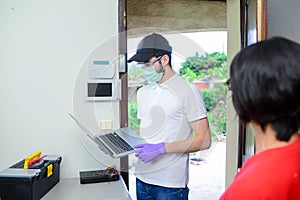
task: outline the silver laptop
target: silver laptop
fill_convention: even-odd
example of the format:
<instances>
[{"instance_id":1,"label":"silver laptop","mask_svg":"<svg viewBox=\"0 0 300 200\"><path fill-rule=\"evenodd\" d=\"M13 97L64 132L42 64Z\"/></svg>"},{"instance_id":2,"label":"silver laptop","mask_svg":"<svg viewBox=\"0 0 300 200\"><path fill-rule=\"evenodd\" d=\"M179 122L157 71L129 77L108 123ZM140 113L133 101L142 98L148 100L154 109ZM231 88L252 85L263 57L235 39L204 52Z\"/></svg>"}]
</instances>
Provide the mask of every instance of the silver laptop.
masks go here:
<instances>
[{"instance_id":1,"label":"silver laptop","mask_svg":"<svg viewBox=\"0 0 300 200\"><path fill-rule=\"evenodd\" d=\"M130 154L138 150L133 147L138 144L147 143L144 139L139 136L133 131L130 128L126 127L115 130L112 131L107 133L101 134L97 134L95 135L90 131L82 124L70 113L70 117L74 120L83 132L93 141L98 145L100 149L110 156L114 158L117 158L125 156Z\"/></svg>"}]
</instances>

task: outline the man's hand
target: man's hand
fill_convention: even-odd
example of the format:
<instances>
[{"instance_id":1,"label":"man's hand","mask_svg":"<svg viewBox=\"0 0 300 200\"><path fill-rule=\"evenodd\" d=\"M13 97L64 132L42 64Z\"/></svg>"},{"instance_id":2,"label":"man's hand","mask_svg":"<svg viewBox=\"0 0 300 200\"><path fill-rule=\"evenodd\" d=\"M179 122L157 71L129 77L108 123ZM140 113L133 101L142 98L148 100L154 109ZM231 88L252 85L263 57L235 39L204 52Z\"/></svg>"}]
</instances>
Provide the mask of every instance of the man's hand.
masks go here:
<instances>
[{"instance_id":1,"label":"man's hand","mask_svg":"<svg viewBox=\"0 0 300 200\"><path fill-rule=\"evenodd\" d=\"M149 162L156 158L162 154L166 154L166 151L164 143L160 143L156 144L139 144L133 147L137 148L141 148L139 150L135 152L135 155L145 163Z\"/></svg>"}]
</instances>

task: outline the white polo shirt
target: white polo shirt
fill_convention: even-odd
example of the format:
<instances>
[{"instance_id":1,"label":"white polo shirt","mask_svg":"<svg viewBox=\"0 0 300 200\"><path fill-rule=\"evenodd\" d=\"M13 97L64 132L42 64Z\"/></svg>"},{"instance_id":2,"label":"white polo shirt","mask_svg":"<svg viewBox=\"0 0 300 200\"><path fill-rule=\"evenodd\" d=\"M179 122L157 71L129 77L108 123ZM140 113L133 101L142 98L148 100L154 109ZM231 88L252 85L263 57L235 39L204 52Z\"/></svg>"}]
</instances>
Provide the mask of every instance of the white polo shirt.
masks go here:
<instances>
[{"instance_id":1,"label":"white polo shirt","mask_svg":"<svg viewBox=\"0 0 300 200\"><path fill-rule=\"evenodd\" d=\"M141 121L140 126L140 135L146 139L149 143L172 142L184 140L192 136L192 129L188 123L206 117L206 110L200 89L183 79L176 73L172 78L161 84L148 84L137 91L138 114L137 112L138 117ZM188 182L188 174L189 170L188 165L189 161L188 154L166 154L160 156L157 158L146 164L139 160L136 166L135 174L137 178L147 183L167 187L185 187Z\"/></svg>"}]
</instances>

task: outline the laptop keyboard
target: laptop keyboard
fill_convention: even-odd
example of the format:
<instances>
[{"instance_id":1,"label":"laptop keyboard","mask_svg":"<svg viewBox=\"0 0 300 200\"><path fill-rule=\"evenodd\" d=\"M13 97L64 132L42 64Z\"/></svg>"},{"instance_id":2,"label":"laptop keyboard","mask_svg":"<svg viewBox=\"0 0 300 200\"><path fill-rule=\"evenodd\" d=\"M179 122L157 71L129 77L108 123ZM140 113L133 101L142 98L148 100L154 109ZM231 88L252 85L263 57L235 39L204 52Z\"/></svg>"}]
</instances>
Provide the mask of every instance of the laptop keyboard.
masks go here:
<instances>
[{"instance_id":1,"label":"laptop keyboard","mask_svg":"<svg viewBox=\"0 0 300 200\"><path fill-rule=\"evenodd\" d=\"M99 135L99 136L113 151L117 154L123 153L125 152L134 150L134 148L130 145L118 135L117 134L113 132L114 133L108 133L103 135Z\"/></svg>"}]
</instances>

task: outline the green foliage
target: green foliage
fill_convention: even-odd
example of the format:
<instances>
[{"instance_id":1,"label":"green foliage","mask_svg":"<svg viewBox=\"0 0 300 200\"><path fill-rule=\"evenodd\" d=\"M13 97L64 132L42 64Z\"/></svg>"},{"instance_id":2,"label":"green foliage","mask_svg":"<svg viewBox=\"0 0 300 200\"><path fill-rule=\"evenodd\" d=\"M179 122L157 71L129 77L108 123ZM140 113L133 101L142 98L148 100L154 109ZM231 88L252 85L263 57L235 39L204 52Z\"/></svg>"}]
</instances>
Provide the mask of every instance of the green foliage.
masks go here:
<instances>
[{"instance_id":1,"label":"green foliage","mask_svg":"<svg viewBox=\"0 0 300 200\"><path fill-rule=\"evenodd\" d=\"M179 74L183 77L192 82L196 79L203 80L212 80L212 78L217 79L224 79L226 76L226 64L227 56L223 53L216 52L211 54L205 53L206 54L200 56L197 52L194 56L188 57L187 56L186 61L181 64L182 66L179 71Z\"/></svg>"},{"instance_id":2,"label":"green foliage","mask_svg":"<svg viewBox=\"0 0 300 200\"><path fill-rule=\"evenodd\" d=\"M182 67L180 70L180 72L179 70L181 76L185 77L189 82L192 82L196 79L201 79L201 75L198 73L197 73L191 69L187 67L184 71L184 73L183 71L184 75L182 74L181 74L182 72L181 71Z\"/></svg>"},{"instance_id":3,"label":"green foliage","mask_svg":"<svg viewBox=\"0 0 300 200\"><path fill-rule=\"evenodd\" d=\"M135 63L132 63L128 65L128 80L132 82L143 83L145 80L142 74L141 68L136 65Z\"/></svg>"},{"instance_id":4,"label":"green foliage","mask_svg":"<svg viewBox=\"0 0 300 200\"><path fill-rule=\"evenodd\" d=\"M202 92L205 105L208 112L208 119L210 124L211 132L212 136L214 137L221 134L226 135L226 99L227 89L224 85L222 81L226 80L227 72L227 64L226 66L227 56L223 53L216 52L210 54L206 53L200 56L197 52L194 56L187 57L185 62L182 63L182 67L179 71L180 75L190 82L202 81L206 81L210 83L210 88L206 89L202 89Z\"/></svg>"},{"instance_id":5,"label":"green foliage","mask_svg":"<svg viewBox=\"0 0 300 200\"><path fill-rule=\"evenodd\" d=\"M216 104L216 103L213 98L212 91L211 89L203 89L202 92L203 98L206 108L206 109L208 112L211 111Z\"/></svg>"},{"instance_id":6,"label":"green foliage","mask_svg":"<svg viewBox=\"0 0 300 200\"><path fill-rule=\"evenodd\" d=\"M211 121L210 119L211 131L215 134L221 134L225 135L226 133L226 103L222 100L221 99L213 109L211 112Z\"/></svg>"},{"instance_id":7,"label":"green foliage","mask_svg":"<svg viewBox=\"0 0 300 200\"><path fill-rule=\"evenodd\" d=\"M130 103L129 101L128 108L129 112L128 113L129 117L128 124L129 122L128 127L129 127L133 130L135 131L139 129L140 124L140 120L138 120L137 115L137 102L135 101L131 101Z\"/></svg>"},{"instance_id":8,"label":"green foliage","mask_svg":"<svg viewBox=\"0 0 300 200\"><path fill-rule=\"evenodd\" d=\"M210 126L212 136L214 137L221 134L226 135L226 99L227 89L222 82L217 84L215 84L213 88L207 89L203 89L202 91L203 97L207 111L208 111L208 118Z\"/></svg>"}]
</instances>

